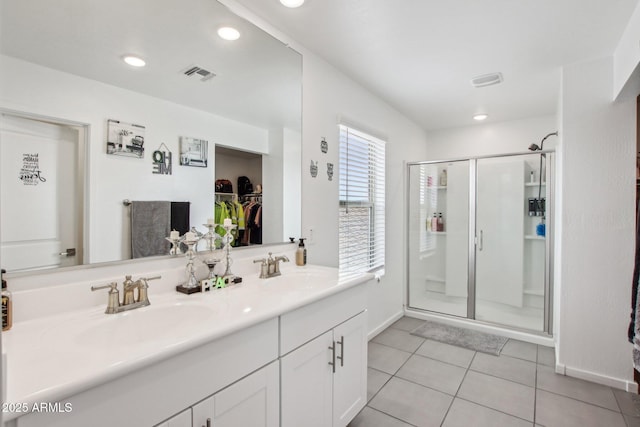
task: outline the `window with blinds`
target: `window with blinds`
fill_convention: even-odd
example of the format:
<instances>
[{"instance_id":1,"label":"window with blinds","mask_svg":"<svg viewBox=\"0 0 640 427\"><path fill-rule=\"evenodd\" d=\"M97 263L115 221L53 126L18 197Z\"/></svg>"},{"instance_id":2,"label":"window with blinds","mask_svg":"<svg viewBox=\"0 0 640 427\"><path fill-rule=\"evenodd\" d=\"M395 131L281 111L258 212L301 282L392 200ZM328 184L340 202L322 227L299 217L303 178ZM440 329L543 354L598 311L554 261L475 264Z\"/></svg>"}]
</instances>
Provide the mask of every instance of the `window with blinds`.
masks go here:
<instances>
[{"instance_id":1,"label":"window with blinds","mask_svg":"<svg viewBox=\"0 0 640 427\"><path fill-rule=\"evenodd\" d=\"M342 273L376 272L383 275L385 260L385 142L366 134L345 126L340 125L339 181L339 268Z\"/></svg>"}]
</instances>

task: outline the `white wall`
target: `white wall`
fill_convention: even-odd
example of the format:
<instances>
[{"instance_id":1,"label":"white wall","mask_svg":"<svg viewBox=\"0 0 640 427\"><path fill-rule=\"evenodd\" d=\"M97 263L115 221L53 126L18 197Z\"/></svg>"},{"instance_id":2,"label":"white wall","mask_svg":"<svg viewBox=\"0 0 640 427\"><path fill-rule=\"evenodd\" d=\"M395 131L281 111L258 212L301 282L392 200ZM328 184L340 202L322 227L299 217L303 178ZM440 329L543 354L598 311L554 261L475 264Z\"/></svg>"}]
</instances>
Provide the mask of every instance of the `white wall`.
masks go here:
<instances>
[{"instance_id":1,"label":"white wall","mask_svg":"<svg viewBox=\"0 0 640 427\"><path fill-rule=\"evenodd\" d=\"M541 139L546 135L557 130L557 124L555 116L538 117L495 123L490 122L457 128L433 131L428 133L428 160L445 160L449 159L519 152L525 152L532 143L540 144ZM552 149L558 141L551 136L544 144L544 149Z\"/></svg>"},{"instance_id":2,"label":"white wall","mask_svg":"<svg viewBox=\"0 0 640 427\"><path fill-rule=\"evenodd\" d=\"M613 96L615 98L622 94L626 97L630 97L635 98L640 90L640 71L639 67L640 59L640 49L638 43L640 39L640 3L638 3L635 10L630 19L614 53L614 73Z\"/></svg>"},{"instance_id":3,"label":"white wall","mask_svg":"<svg viewBox=\"0 0 640 427\"><path fill-rule=\"evenodd\" d=\"M557 350L558 371L565 369L567 374L623 387L632 381L631 345L627 341L626 334L629 318L635 235L635 101L613 102L614 69L612 56L565 67L562 80L561 168L563 175L560 191L562 199L561 239L560 292L559 344Z\"/></svg>"},{"instance_id":4,"label":"white wall","mask_svg":"<svg viewBox=\"0 0 640 427\"><path fill-rule=\"evenodd\" d=\"M372 332L401 312L406 281L405 261L406 241L404 228L406 220L404 179L406 174L404 162L422 159L426 156L424 132L416 125L389 106L312 53L304 51L303 68L303 135L302 172L303 236L310 237L309 230L313 228L313 238L308 245L308 262L334 266L338 265L338 178L339 120L345 121L350 125L386 140L386 275L378 282L374 282L369 288L369 331ZM317 178L312 178L309 171L311 160L318 161L319 172ZM327 163L334 163L335 174L331 182L327 176ZM329 144L328 153L323 154L320 149L320 143L323 136Z\"/></svg>"},{"instance_id":5,"label":"white wall","mask_svg":"<svg viewBox=\"0 0 640 427\"><path fill-rule=\"evenodd\" d=\"M262 153L268 153L267 131L173 103L32 64L6 56L1 56L3 73L0 89L0 107L13 110L80 122L90 126L88 207L91 213L89 228L89 258L85 260L92 263L126 258L128 251L126 227L129 213L122 203L123 199L191 201L191 224L202 224L212 216L214 184L214 166L206 168L179 166L179 136L188 136L209 140L209 163L213 164L214 143ZM106 119L113 119L145 125L145 159L128 158L106 154ZM173 153L173 175L152 174L151 152L159 147L163 141Z\"/></svg>"}]
</instances>

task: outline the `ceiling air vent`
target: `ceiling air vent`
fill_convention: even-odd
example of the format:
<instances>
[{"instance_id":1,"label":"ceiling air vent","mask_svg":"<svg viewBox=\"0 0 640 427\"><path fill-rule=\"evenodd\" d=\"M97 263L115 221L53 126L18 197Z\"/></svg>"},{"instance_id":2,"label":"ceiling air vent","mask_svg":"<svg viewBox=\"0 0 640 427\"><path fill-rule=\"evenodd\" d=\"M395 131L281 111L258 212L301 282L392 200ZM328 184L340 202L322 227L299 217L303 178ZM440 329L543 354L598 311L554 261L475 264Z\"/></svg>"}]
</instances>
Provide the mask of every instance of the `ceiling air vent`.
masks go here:
<instances>
[{"instance_id":1,"label":"ceiling air vent","mask_svg":"<svg viewBox=\"0 0 640 427\"><path fill-rule=\"evenodd\" d=\"M479 88L493 85L501 83L503 80L502 74L498 72L499 73L494 73L477 76L471 79L471 83L474 87Z\"/></svg>"},{"instance_id":2,"label":"ceiling air vent","mask_svg":"<svg viewBox=\"0 0 640 427\"><path fill-rule=\"evenodd\" d=\"M206 81L211 79L217 75L210 71L200 67L196 66L191 66L183 72L185 76L191 77L196 76L194 77L199 77L202 82Z\"/></svg>"}]
</instances>

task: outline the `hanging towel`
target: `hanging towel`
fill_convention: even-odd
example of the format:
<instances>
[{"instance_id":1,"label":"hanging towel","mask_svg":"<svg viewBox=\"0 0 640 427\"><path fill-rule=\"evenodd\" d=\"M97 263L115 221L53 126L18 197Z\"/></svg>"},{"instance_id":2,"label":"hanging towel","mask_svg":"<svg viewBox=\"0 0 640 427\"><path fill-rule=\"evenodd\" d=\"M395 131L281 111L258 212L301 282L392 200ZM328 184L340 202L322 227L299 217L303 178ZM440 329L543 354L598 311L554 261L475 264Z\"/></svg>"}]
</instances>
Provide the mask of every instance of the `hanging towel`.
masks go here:
<instances>
[{"instance_id":1,"label":"hanging towel","mask_svg":"<svg viewBox=\"0 0 640 427\"><path fill-rule=\"evenodd\" d=\"M183 235L190 230L190 202L171 202L171 222L170 226L171 230L176 230L182 235Z\"/></svg>"},{"instance_id":2,"label":"hanging towel","mask_svg":"<svg viewBox=\"0 0 640 427\"><path fill-rule=\"evenodd\" d=\"M628 330L628 338L629 342L634 343L634 339L637 332L636 329L637 318L639 314L637 310L640 274L640 201L637 208L636 229L635 261L635 262L632 280L631 311L631 318Z\"/></svg>"},{"instance_id":3,"label":"hanging towel","mask_svg":"<svg viewBox=\"0 0 640 427\"><path fill-rule=\"evenodd\" d=\"M165 239L169 234L170 230L171 208L171 202L165 201L133 201L131 205L131 228L132 258L138 258L151 256L168 254L170 243Z\"/></svg>"}]
</instances>

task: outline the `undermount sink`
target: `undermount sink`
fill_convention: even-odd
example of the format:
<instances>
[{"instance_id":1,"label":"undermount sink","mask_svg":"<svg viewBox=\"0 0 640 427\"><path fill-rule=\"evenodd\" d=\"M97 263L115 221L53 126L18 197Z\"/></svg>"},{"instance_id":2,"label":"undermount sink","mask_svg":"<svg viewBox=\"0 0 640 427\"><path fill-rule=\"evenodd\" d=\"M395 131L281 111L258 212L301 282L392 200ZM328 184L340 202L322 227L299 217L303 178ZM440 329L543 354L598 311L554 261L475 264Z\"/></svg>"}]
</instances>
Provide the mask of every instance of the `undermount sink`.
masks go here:
<instances>
[{"instance_id":1,"label":"undermount sink","mask_svg":"<svg viewBox=\"0 0 640 427\"><path fill-rule=\"evenodd\" d=\"M163 339L184 329L185 325L196 325L204 321L213 314L213 310L203 305L178 303L172 304L152 305L126 312L106 315L93 325L88 324L86 329L74 337L78 345L95 346L128 345L153 340Z\"/></svg>"}]
</instances>

